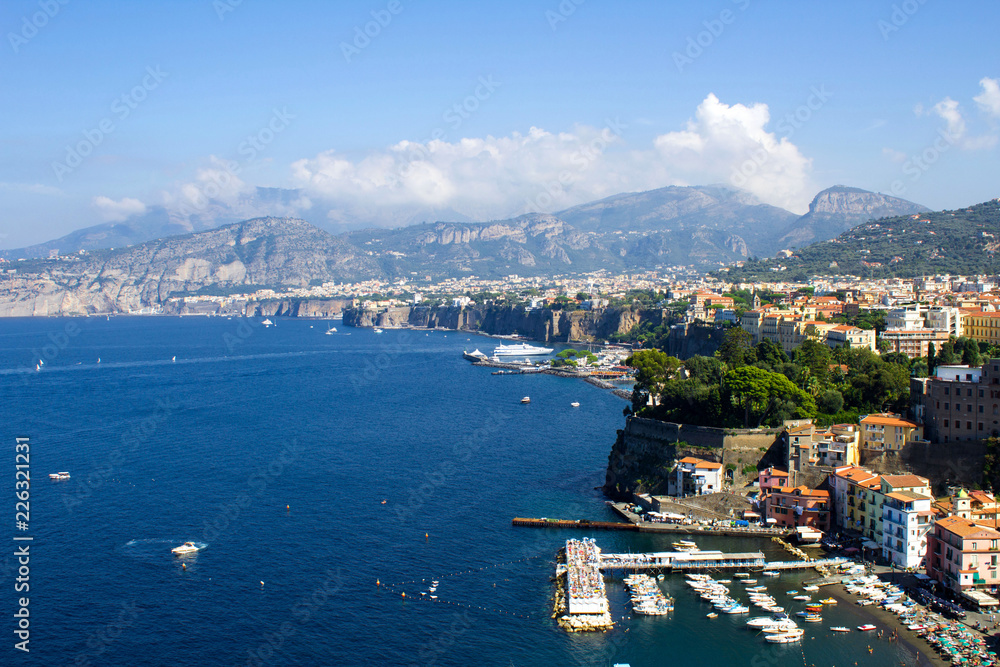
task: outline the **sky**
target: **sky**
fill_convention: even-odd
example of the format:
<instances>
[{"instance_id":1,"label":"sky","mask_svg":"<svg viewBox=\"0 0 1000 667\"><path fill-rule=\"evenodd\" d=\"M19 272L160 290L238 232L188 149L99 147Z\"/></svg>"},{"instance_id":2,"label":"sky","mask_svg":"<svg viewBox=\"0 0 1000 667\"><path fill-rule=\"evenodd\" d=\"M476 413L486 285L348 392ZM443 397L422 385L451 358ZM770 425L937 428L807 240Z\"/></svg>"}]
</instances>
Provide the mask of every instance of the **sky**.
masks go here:
<instances>
[{"instance_id":1,"label":"sky","mask_svg":"<svg viewBox=\"0 0 1000 667\"><path fill-rule=\"evenodd\" d=\"M1000 196L997 185L1000 126L1000 3L929 0L842 2L723 0L692 2L515 1L485 3L390 0L347 2L236 0L117 2L94 0L6 0L0 4L0 84L5 102L0 130L0 249L45 241L93 224L121 221L162 206L180 219L205 208L207 200L233 206L259 186L295 189L273 212L327 220L332 228L387 223L426 214L441 219L495 220L535 210L551 212L613 194L676 185L724 184L746 190L761 201L802 213L819 190L839 183L899 196L935 209L956 208Z\"/></svg>"}]
</instances>

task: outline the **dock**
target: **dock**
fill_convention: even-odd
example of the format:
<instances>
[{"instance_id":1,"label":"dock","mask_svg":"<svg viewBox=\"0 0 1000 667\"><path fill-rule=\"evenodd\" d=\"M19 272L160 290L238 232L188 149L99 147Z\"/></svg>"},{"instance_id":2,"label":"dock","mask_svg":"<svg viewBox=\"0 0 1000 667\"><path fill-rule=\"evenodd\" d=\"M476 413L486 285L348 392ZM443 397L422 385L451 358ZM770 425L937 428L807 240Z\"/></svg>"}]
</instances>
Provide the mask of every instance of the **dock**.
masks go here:
<instances>
[{"instance_id":1,"label":"dock","mask_svg":"<svg viewBox=\"0 0 1000 667\"><path fill-rule=\"evenodd\" d=\"M524 527L573 529L581 529L639 531L638 527L630 523L592 521L586 520L568 520L541 518L531 518L515 517L512 521L512 525Z\"/></svg>"},{"instance_id":2,"label":"dock","mask_svg":"<svg viewBox=\"0 0 1000 667\"><path fill-rule=\"evenodd\" d=\"M523 527L570 529L601 530L633 531L651 533L661 533L691 535L705 535L749 537L787 537L790 533L784 530L773 528L706 526L698 524L673 524L644 522L640 520L625 522L590 521L586 519L576 520L514 517L511 525Z\"/></svg>"},{"instance_id":3,"label":"dock","mask_svg":"<svg viewBox=\"0 0 1000 667\"><path fill-rule=\"evenodd\" d=\"M718 551L673 551L635 554L602 554L600 566L601 570L633 570L691 571L732 569L739 570L764 570L767 565L763 552L725 553Z\"/></svg>"}]
</instances>

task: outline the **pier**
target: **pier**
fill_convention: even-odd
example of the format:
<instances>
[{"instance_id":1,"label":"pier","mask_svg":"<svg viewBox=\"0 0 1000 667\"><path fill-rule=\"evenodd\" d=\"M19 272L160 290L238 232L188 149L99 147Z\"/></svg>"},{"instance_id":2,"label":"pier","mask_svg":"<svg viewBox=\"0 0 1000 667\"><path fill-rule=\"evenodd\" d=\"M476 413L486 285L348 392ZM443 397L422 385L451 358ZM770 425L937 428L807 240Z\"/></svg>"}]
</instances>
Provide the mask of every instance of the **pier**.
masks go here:
<instances>
[{"instance_id":1,"label":"pier","mask_svg":"<svg viewBox=\"0 0 1000 667\"><path fill-rule=\"evenodd\" d=\"M763 552L725 553L718 551L673 551L635 554L602 554L600 565L601 570L654 570L677 571L718 570L726 569L745 570L763 570L767 565Z\"/></svg>"},{"instance_id":2,"label":"pier","mask_svg":"<svg viewBox=\"0 0 1000 667\"><path fill-rule=\"evenodd\" d=\"M511 525L525 527L576 529L619 530L630 531L639 531L638 527L630 523L606 522L583 520L567 520L540 518L530 518L514 517Z\"/></svg>"},{"instance_id":3,"label":"pier","mask_svg":"<svg viewBox=\"0 0 1000 667\"><path fill-rule=\"evenodd\" d=\"M733 527L725 526L707 526L699 524L678 524L654 523L638 521L629 523L582 520L569 520L559 519L514 517L511 525L524 527L571 529L602 530L634 531L652 533L663 533L689 535L714 535L718 536L759 537L789 536L789 532L774 528Z\"/></svg>"}]
</instances>

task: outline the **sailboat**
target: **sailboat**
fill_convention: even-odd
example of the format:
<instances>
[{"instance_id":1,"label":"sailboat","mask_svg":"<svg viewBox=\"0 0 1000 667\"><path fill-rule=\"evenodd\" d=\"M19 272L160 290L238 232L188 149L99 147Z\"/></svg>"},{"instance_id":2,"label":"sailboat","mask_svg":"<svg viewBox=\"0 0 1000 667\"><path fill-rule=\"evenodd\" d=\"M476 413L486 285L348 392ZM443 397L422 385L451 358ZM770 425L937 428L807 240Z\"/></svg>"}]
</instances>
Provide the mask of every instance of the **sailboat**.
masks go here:
<instances>
[{"instance_id":1,"label":"sailboat","mask_svg":"<svg viewBox=\"0 0 1000 667\"><path fill-rule=\"evenodd\" d=\"M337 332L337 331L336 327L331 326L325 333L327 335L332 335L332 334Z\"/></svg>"}]
</instances>

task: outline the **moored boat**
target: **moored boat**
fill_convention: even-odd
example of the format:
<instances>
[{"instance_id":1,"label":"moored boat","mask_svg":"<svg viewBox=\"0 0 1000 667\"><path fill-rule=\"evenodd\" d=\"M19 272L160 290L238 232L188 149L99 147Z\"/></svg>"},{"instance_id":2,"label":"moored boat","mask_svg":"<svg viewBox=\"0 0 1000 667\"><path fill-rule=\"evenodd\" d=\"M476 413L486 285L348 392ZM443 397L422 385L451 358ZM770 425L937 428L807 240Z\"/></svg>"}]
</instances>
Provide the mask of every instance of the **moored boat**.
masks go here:
<instances>
[{"instance_id":1,"label":"moored boat","mask_svg":"<svg viewBox=\"0 0 1000 667\"><path fill-rule=\"evenodd\" d=\"M184 555L197 552L201 549L193 542L186 542L179 546L172 549L171 552L176 555Z\"/></svg>"}]
</instances>

